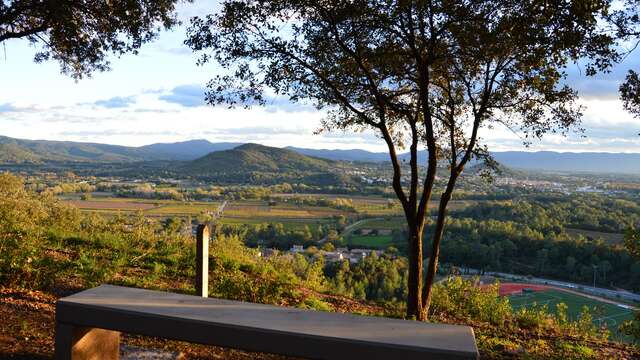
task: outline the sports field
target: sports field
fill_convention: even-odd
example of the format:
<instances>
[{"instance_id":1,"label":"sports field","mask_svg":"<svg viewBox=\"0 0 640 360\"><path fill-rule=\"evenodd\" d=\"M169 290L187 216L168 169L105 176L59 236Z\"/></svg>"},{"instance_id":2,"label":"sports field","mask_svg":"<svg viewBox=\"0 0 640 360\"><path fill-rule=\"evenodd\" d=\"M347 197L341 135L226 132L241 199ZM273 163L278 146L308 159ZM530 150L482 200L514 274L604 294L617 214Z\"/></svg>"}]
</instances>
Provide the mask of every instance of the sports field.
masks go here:
<instances>
[{"instance_id":1,"label":"sports field","mask_svg":"<svg viewBox=\"0 0 640 360\"><path fill-rule=\"evenodd\" d=\"M613 338L621 338L617 330L620 324L625 321L633 318L633 311L627 306L604 302L574 293L545 287L533 287L525 285L525 287L532 289L533 292L527 292L509 295L509 301L514 309L518 309L524 307L547 305L549 312L556 312L556 304L563 303L567 305L567 315L570 320L576 320L585 305L588 307L593 318L594 323L598 326L606 325L611 332Z\"/></svg>"}]
</instances>

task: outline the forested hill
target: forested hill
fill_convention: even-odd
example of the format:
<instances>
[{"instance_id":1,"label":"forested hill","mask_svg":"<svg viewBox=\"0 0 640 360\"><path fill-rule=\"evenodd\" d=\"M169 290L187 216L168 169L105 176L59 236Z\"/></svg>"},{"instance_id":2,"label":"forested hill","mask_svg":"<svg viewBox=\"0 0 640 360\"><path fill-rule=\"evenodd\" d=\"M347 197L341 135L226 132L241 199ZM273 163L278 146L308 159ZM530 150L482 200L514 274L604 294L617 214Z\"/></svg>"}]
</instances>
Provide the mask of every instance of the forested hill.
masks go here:
<instances>
[{"instance_id":1,"label":"forested hill","mask_svg":"<svg viewBox=\"0 0 640 360\"><path fill-rule=\"evenodd\" d=\"M189 175L204 180L219 182L265 184L283 182L300 182L311 185L324 185L341 187L352 186L354 179L340 171L344 163L306 156L290 150L265 146L256 144L244 144L233 149L213 152L203 157L184 164L180 169L181 173Z\"/></svg>"},{"instance_id":2,"label":"forested hill","mask_svg":"<svg viewBox=\"0 0 640 360\"><path fill-rule=\"evenodd\" d=\"M0 162L5 163L38 163L50 161L91 162L120 162L125 161L130 162L148 160L158 160L166 157L143 148L139 148L105 144L59 141L17 139L3 136L0 136Z\"/></svg>"},{"instance_id":3,"label":"forested hill","mask_svg":"<svg viewBox=\"0 0 640 360\"><path fill-rule=\"evenodd\" d=\"M155 154L164 155L169 159L180 160L194 160L215 151L227 150L232 149L243 144L244 143L235 143L229 142L213 143L203 139L185 141L170 143L156 143L140 147L140 149L148 150Z\"/></svg>"},{"instance_id":4,"label":"forested hill","mask_svg":"<svg viewBox=\"0 0 640 360\"><path fill-rule=\"evenodd\" d=\"M306 156L290 150L265 146L256 144L245 144L232 149L213 152L203 157L190 162L186 164L185 169L199 173L214 172L234 173L241 172L275 172L298 171L304 172L309 171L326 171L330 169L332 161Z\"/></svg>"}]
</instances>

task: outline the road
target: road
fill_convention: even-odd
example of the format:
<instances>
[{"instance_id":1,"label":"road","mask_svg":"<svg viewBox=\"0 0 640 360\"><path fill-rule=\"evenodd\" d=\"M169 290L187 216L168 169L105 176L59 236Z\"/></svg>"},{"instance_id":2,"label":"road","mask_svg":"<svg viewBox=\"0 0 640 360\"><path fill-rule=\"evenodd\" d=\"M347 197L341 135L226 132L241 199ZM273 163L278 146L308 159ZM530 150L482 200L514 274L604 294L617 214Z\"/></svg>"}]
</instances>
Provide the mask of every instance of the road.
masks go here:
<instances>
[{"instance_id":1,"label":"road","mask_svg":"<svg viewBox=\"0 0 640 360\"><path fill-rule=\"evenodd\" d=\"M215 214L214 215L213 220L215 220L221 217L227 204L228 204L228 201L225 200L218 208Z\"/></svg>"},{"instance_id":2,"label":"road","mask_svg":"<svg viewBox=\"0 0 640 360\"><path fill-rule=\"evenodd\" d=\"M345 236L351 233L354 229L356 227L362 224L370 221L383 220L385 219L383 218L366 218L368 219L363 219L355 222L349 225L347 225L339 235L340 236ZM327 237L326 236L320 240L319 239L318 244L322 244L327 241Z\"/></svg>"}]
</instances>

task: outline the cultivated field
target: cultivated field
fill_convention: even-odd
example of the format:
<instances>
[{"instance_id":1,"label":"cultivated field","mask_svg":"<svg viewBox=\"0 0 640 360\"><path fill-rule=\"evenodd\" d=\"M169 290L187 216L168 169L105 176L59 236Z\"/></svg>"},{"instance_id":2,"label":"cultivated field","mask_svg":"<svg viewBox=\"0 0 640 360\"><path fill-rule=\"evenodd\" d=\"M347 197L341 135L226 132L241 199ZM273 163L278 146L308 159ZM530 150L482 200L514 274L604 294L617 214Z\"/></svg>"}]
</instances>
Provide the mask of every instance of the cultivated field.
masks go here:
<instances>
[{"instance_id":1,"label":"cultivated field","mask_svg":"<svg viewBox=\"0 0 640 360\"><path fill-rule=\"evenodd\" d=\"M406 220L402 217L386 217L384 218L377 218L362 222L356 227L353 229L369 229L388 230L401 229L406 226Z\"/></svg>"},{"instance_id":2,"label":"cultivated field","mask_svg":"<svg viewBox=\"0 0 640 360\"><path fill-rule=\"evenodd\" d=\"M287 229L296 230L301 230L307 225L314 228L320 225L333 222L333 217L341 215L351 218L355 213L328 207L303 205L281 202L270 205L268 201L254 200L238 200L229 202L219 220L222 224L235 225L269 223L282 223ZM140 211L147 216L160 217L194 217L204 213L216 211L222 202L189 201L119 198L102 196L87 200L81 200L77 197L65 197L62 201L78 208L83 211L100 213L104 215L114 215L120 213L128 214Z\"/></svg>"},{"instance_id":3,"label":"cultivated field","mask_svg":"<svg viewBox=\"0 0 640 360\"><path fill-rule=\"evenodd\" d=\"M126 198L100 198L89 200L63 200L63 202L76 207L83 211L93 211L107 214L111 213L115 214L120 212L127 213L141 211L146 215L151 216L165 217L174 216L196 216L204 212L217 210L219 203L213 202L186 202L171 200L138 199Z\"/></svg>"},{"instance_id":4,"label":"cultivated field","mask_svg":"<svg viewBox=\"0 0 640 360\"><path fill-rule=\"evenodd\" d=\"M76 207L82 210L113 211L143 211L153 209L161 205L148 202L123 200L123 201L94 200L67 200L63 202Z\"/></svg>"},{"instance_id":5,"label":"cultivated field","mask_svg":"<svg viewBox=\"0 0 640 360\"><path fill-rule=\"evenodd\" d=\"M353 235L349 238L348 243L349 247L361 247L372 248L385 249L389 247L394 245L391 235Z\"/></svg>"}]
</instances>

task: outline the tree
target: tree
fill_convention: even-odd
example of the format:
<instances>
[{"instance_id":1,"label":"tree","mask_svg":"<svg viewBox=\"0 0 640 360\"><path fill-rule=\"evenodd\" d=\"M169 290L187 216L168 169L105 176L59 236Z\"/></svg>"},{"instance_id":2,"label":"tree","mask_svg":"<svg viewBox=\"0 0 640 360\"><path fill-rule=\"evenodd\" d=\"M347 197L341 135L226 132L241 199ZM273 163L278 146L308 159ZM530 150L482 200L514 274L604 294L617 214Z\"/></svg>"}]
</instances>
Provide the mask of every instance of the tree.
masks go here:
<instances>
[{"instance_id":1,"label":"tree","mask_svg":"<svg viewBox=\"0 0 640 360\"><path fill-rule=\"evenodd\" d=\"M611 263L607 260L604 260L599 263L598 267L602 272L603 277L603 281L605 284L606 287L606 276L608 272L612 269Z\"/></svg>"},{"instance_id":2,"label":"tree","mask_svg":"<svg viewBox=\"0 0 640 360\"><path fill-rule=\"evenodd\" d=\"M401 204L408 227L408 282L407 317L426 320L432 295L431 287L437 270L448 205L459 177L467 163L475 158L489 165L495 164L479 135L481 131L500 125L521 133L526 142L550 132L566 132L577 126L581 114L574 90L562 84L567 64L583 57L592 58L586 68L590 74L606 68L616 59L612 37L598 31L597 20L608 9L609 3L561 1L396 1L226 0L217 14L192 19L186 42L193 50L203 52L200 62L216 61L224 71L215 75L208 85L206 99L210 104L229 106L263 104L270 99L270 93L288 97L291 101L311 103L327 112L320 131L337 129L374 132L387 146L393 170L392 187ZM446 183L440 195L435 226L429 233L428 265L423 280L423 236L426 214L436 183L436 171L442 176L446 172ZM408 167L403 168L397 153L408 147L410 156ZM423 146L429 155L425 164L418 164L418 149ZM407 181L403 182L403 172L408 172Z\"/></svg>"},{"instance_id":3,"label":"tree","mask_svg":"<svg viewBox=\"0 0 640 360\"><path fill-rule=\"evenodd\" d=\"M335 245L334 247L333 243L327 241L327 242L324 243L321 248L322 250L330 252L335 251Z\"/></svg>"},{"instance_id":4,"label":"tree","mask_svg":"<svg viewBox=\"0 0 640 360\"><path fill-rule=\"evenodd\" d=\"M624 242L625 246L630 253L636 257L640 259L640 230L634 228L630 228L625 231Z\"/></svg>"},{"instance_id":5,"label":"tree","mask_svg":"<svg viewBox=\"0 0 640 360\"><path fill-rule=\"evenodd\" d=\"M568 275L572 276L574 273L575 272L576 260L573 256L568 256L566 259L566 261L564 269Z\"/></svg>"},{"instance_id":6,"label":"tree","mask_svg":"<svg viewBox=\"0 0 640 360\"><path fill-rule=\"evenodd\" d=\"M615 36L624 41L631 41L635 43L631 50L633 50L637 47L640 40L640 17L639 12L640 4L640 0L625 0L617 10L611 12L606 18L613 26L615 30ZM619 89L624 108L636 117L640 117L640 76L634 69L629 69L624 82L620 85Z\"/></svg>"},{"instance_id":7,"label":"tree","mask_svg":"<svg viewBox=\"0 0 640 360\"><path fill-rule=\"evenodd\" d=\"M26 39L32 43L42 45L33 59L37 62L53 59L60 63L62 72L77 79L87 75L94 71L103 71L109 68L108 54L119 56L128 53L136 53L142 44L154 38L160 27L169 28L176 24L174 9L177 0L158 0L154 1L132 0L91 1L55 0L10 0L0 2L0 43L10 39Z\"/></svg>"}]
</instances>

